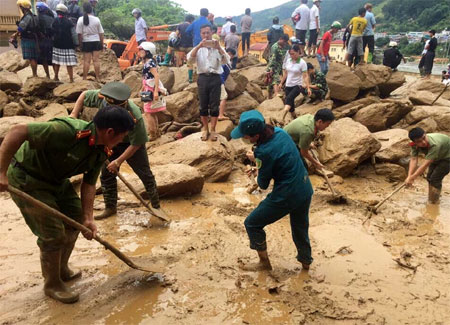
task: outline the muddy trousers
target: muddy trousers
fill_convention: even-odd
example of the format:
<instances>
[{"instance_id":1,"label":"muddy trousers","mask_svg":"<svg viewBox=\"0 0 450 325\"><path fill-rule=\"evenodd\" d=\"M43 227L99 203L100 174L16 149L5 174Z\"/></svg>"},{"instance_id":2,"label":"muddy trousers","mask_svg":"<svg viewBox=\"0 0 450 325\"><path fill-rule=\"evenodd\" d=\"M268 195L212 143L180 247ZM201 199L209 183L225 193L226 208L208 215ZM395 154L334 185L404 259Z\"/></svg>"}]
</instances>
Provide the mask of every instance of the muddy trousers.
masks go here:
<instances>
[{"instance_id":1,"label":"muddy trousers","mask_svg":"<svg viewBox=\"0 0 450 325\"><path fill-rule=\"evenodd\" d=\"M429 184L439 190L443 189L442 188L442 182L445 176L449 174L450 172L450 159L444 159L433 162L431 165L430 164L427 175L427 180Z\"/></svg>"},{"instance_id":2,"label":"muddy trousers","mask_svg":"<svg viewBox=\"0 0 450 325\"><path fill-rule=\"evenodd\" d=\"M160 204L159 197L155 178L150 168L148 157L144 144L135 153L135 154L126 161L142 182L150 199L151 205L155 208L160 209ZM105 164L102 170L100 178L106 208L116 208L118 199L117 182L116 175L108 171ZM124 151L129 147L130 143L122 143L114 148L114 154L109 158L110 162L116 159L123 154Z\"/></svg>"},{"instance_id":3,"label":"muddy trousers","mask_svg":"<svg viewBox=\"0 0 450 325\"><path fill-rule=\"evenodd\" d=\"M304 201L299 203L295 208L289 207L289 204L275 202L267 198L261 202L258 206L246 219L244 224L250 240L250 248L259 251L263 251L267 250L266 235L264 227L279 220L290 213L290 221L293 240L298 252L297 259L299 262L310 265L313 261L311 254L311 247L308 233L309 225L309 210L311 197L307 197Z\"/></svg>"}]
</instances>

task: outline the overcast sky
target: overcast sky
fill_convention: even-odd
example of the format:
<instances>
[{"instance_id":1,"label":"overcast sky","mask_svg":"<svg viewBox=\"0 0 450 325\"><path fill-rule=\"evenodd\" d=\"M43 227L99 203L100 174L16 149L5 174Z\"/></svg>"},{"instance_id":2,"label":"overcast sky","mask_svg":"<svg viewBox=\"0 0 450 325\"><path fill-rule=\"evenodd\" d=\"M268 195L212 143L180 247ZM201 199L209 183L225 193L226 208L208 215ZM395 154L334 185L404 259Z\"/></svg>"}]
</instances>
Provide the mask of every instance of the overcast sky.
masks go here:
<instances>
[{"instance_id":1,"label":"overcast sky","mask_svg":"<svg viewBox=\"0 0 450 325\"><path fill-rule=\"evenodd\" d=\"M174 0L174 2L179 3L184 9L190 13L197 15L199 14L200 9L204 7L208 8L210 12L214 13L216 17L233 16L237 16L244 13L245 9L249 8L253 11L258 11L278 6L279 5L287 2L290 0L272 0L268 1L264 0L213 0L208 1L202 0L203 1L195 0Z\"/></svg>"}]
</instances>

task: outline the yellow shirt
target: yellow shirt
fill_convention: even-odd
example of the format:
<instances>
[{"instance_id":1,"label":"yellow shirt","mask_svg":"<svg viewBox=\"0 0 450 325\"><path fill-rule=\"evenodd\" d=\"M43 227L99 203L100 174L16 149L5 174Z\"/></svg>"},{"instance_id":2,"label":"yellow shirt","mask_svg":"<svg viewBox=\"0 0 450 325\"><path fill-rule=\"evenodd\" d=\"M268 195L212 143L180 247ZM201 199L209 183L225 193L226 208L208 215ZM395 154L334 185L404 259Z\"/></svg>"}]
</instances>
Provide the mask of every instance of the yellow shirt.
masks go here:
<instances>
[{"instance_id":1,"label":"yellow shirt","mask_svg":"<svg viewBox=\"0 0 450 325\"><path fill-rule=\"evenodd\" d=\"M351 35L354 36L362 36L365 29L367 25L367 21L365 18L358 16L357 17L353 17L350 22L351 25L353 26Z\"/></svg>"}]
</instances>

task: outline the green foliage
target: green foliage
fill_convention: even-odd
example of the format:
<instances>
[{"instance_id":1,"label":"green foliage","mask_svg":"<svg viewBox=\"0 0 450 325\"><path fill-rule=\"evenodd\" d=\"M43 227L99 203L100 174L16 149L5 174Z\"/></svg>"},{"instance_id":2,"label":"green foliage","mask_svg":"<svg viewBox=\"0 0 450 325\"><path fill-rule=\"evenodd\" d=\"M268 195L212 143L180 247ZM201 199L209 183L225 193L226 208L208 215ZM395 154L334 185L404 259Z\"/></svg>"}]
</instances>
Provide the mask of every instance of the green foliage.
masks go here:
<instances>
[{"instance_id":1,"label":"green foliage","mask_svg":"<svg viewBox=\"0 0 450 325\"><path fill-rule=\"evenodd\" d=\"M422 42L409 43L409 45L407 42L405 46L404 42L402 45L399 45L399 49L402 54L406 56L416 55L420 55L422 52L424 48L424 41L420 41Z\"/></svg>"},{"instance_id":2,"label":"green foliage","mask_svg":"<svg viewBox=\"0 0 450 325\"><path fill-rule=\"evenodd\" d=\"M375 45L380 48L385 46L389 44L390 40L390 38L388 37L382 37L378 38L375 42Z\"/></svg>"},{"instance_id":3,"label":"green foliage","mask_svg":"<svg viewBox=\"0 0 450 325\"><path fill-rule=\"evenodd\" d=\"M399 42L398 45L400 48L404 48L404 47L408 46L409 42L407 37L402 37Z\"/></svg>"},{"instance_id":4,"label":"green foliage","mask_svg":"<svg viewBox=\"0 0 450 325\"><path fill-rule=\"evenodd\" d=\"M125 40L130 38L134 33L134 18L131 13L134 8L138 8L142 10L142 16L146 21L148 26L153 26L178 23L184 21L185 10L175 3L169 0L100 0L96 10L104 28L106 33L111 34L116 38Z\"/></svg>"}]
</instances>

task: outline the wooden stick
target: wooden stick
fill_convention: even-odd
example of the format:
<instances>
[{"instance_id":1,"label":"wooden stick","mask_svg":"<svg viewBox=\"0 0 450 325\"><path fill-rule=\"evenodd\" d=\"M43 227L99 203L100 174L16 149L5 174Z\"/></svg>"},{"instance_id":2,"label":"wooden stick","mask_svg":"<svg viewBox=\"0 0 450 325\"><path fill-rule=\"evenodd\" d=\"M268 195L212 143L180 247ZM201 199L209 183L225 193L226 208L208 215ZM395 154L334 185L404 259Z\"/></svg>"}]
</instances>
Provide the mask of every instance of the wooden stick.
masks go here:
<instances>
[{"instance_id":1,"label":"wooden stick","mask_svg":"<svg viewBox=\"0 0 450 325\"><path fill-rule=\"evenodd\" d=\"M40 209L61 220L68 225L82 232L93 233L90 229L70 218L65 215L57 210L36 199L24 192L20 190L9 185L7 190L12 194L19 197L35 207ZM108 242L97 235L92 238L101 244L109 250L121 260L127 264L131 268L147 272L156 273L137 265L117 248Z\"/></svg>"},{"instance_id":2,"label":"wooden stick","mask_svg":"<svg viewBox=\"0 0 450 325\"><path fill-rule=\"evenodd\" d=\"M441 97L446 90L448 88L449 84L447 84L440 94L439 94L431 104L431 106L433 106L437 100Z\"/></svg>"},{"instance_id":3,"label":"wooden stick","mask_svg":"<svg viewBox=\"0 0 450 325\"><path fill-rule=\"evenodd\" d=\"M374 213L376 214L378 209L390 198L399 191L406 186L406 183L403 183L402 185L397 188L384 199L380 202L373 208L369 208L369 212L370 211L368 216L364 221L362 224L364 225L367 221L371 219Z\"/></svg>"},{"instance_id":4,"label":"wooden stick","mask_svg":"<svg viewBox=\"0 0 450 325\"><path fill-rule=\"evenodd\" d=\"M333 196L335 197L339 197L339 196L330 182L325 170L323 169L321 169L321 171L327 183L329 188L331 191ZM310 150L311 153L314 159L316 159L318 162L319 160L314 151Z\"/></svg>"},{"instance_id":5,"label":"wooden stick","mask_svg":"<svg viewBox=\"0 0 450 325\"><path fill-rule=\"evenodd\" d=\"M149 205L142 197L137 191L125 178L120 172L117 172L117 175L119 178L129 189L142 204L152 215L166 222L170 222L170 220L162 211L158 211ZM108 159L105 163L108 165L110 163Z\"/></svg>"}]
</instances>

